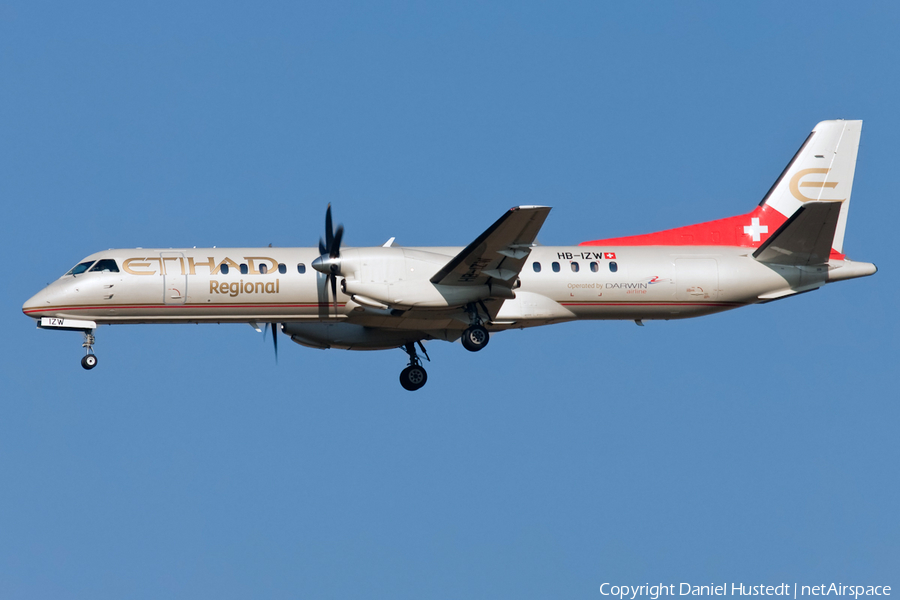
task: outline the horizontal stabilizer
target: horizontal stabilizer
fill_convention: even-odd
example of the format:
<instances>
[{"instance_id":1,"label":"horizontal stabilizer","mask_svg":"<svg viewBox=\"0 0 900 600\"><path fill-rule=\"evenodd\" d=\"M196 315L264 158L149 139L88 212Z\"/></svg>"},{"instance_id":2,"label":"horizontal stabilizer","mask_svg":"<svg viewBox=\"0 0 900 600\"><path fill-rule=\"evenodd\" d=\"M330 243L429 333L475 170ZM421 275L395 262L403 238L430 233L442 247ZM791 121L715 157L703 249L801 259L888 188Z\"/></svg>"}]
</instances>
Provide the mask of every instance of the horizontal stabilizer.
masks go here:
<instances>
[{"instance_id":1,"label":"horizontal stabilizer","mask_svg":"<svg viewBox=\"0 0 900 600\"><path fill-rule=\"evenodd\" d=\"M759 262L787 265L804 265L823 264L828 262L842 206L841 202L807 202L802 206L752 254Z\"/></svg>"}]
</instances>

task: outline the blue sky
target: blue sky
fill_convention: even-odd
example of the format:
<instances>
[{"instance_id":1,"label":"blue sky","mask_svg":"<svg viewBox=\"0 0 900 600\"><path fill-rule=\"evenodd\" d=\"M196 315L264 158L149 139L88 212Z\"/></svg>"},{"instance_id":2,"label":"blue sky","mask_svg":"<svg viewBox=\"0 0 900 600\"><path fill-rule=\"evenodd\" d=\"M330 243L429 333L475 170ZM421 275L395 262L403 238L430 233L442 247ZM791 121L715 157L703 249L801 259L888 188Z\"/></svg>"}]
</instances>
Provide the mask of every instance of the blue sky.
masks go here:
<instances>
[{"instance_id":1,"label":"blue sky","mask_svg":"<svg viewBox=\"0 0 900 600\"><path fill-rule=\"evenodd\" d=\"M119 3L1 2L0 7L0 237L8 273L0 284L8 329L0 360L0 598L597 598L601 583L828 582L900 585L897 358L896 160L900 10L893 3L507 3ZM865 120L845 247L848 257L877 263L879 274L787 300L695 320L647 323L578 323L498 335L483 353L469 354L458 344L430 343L429 385L412 395L396 382L405 354L316 351L283 341L277 366L267 343L247 325L111 327L98 331L99 368L83 372L79 334L38 331L20 309L27 298L91 252L112 247L315 246L328 202L346 227L345 244L465 245L513 204L553 205L539 240L556 245L651 231L748 212L756 205L816 122L836 117Z\"/></svg>"}]
</instances>

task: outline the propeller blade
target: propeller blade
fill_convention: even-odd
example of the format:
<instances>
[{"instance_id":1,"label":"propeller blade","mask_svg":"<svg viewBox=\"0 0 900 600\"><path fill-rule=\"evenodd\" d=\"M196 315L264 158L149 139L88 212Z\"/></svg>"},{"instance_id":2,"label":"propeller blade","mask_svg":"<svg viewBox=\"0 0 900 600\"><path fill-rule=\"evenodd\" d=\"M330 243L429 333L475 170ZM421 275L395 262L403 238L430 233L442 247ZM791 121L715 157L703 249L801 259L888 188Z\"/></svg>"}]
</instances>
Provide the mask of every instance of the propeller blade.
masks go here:
<instances>
[{"instance_id":1,"label":"propeller blade","mask_svg":"<svg viewBox=\"0 0 900 600\"><path fill-rule=\"evenodd\" d=\"M323 253L332 251L334 234L333 231L331 211L331 206L329 202L326 212L326 221L325 225L326 231L325 248L327 249Z\"/></svg>"},{"instance_id":2,"label":"propeller blade","mask_svg":"<svg viewBox=\"0 0 900 600\"><path fill-rule=\"evenodd\" d=\"M340 272L340 262L328 259L340 259L340 247L344 230L343 225L338 225L337 230L334 229L330 202L326 208L325 231L325 240L319 239L319 245L320 257L313 261L313 268L327 275L328 285L331 289L331 300L334 304L336 317L338 313L337 298L337 276ZM326 286L326 301L328 291ZM324 269L327 264L329 269Z\"/></svg>"},{"instance_id":3,"label":"propeller blade","mask_svg":"<svg viewBox=\"0 0 900 600\"><path fill-rule=\"evenodd\" d=\"M272 323L272 336L274 348L276 363L278 363L278 345L277 338L278 340L277 331L279 325L278 323Z\"/></svg>"},{"instance_id":4,"label":"propeller blade","mask_svg":"<svg viewBox=\"0 0 900 600\"><path fill-rule=\"evenodd\" d=\"M274 344L276 364L278 361L278 352L277 335L277 331L278 323L272 323L271 325L273 344ZM270 323L266 322L263 331L263 338L265 339L267 333L270 327Z\"/></svg>"},{"instance_id":5,"label":"propeller blade","mask_svg":"<svg viewBox=\"0 0 900 600\"><path fill-rule=\"evenodd\" d=\"M333 244L330 249L330 253L329 254L330 258L338 258L340 255L340 247L341 241L343 234L344 229L342 225L339 225L335 233L333 240Z\"/></svg>"},{"instance_id":6,"label":"propeller blade","mask_svg":"<svg viewBox=\"0 0 900 600\"><path fill-rule=\"evenodd\" d=\"M337 314L337 299L336 295L337 291L336 276L334 275L329 275L330 283L331 284L332 298L335 307L335 311Z\"/></svg>"}]
</instances>

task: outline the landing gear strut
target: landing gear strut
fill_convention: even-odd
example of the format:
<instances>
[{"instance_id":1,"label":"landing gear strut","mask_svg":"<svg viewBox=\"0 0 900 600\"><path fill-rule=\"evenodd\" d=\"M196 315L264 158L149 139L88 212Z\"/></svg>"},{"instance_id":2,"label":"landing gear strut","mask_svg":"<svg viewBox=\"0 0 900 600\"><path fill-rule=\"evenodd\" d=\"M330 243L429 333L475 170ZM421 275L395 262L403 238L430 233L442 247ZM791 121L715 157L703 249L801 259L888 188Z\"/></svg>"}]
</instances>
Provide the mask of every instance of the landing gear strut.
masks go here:
<instances>
[{"instance_id":1,"label":"landing gear strut","mask_svg":"<svg viewBox=\"0 0 900 600\"><path fill-rule=\"evenodd\" d=\"M415 348L415 343L410 342L405 344L403 348L410 357L409 365L400 373L400 382L402 387L409 391L414 391L419 389L424 386L427 381L427 373L421 365L421 362ZM430 360L421 342L418 342L419 347L422 351L426 359Z\"/></svg>"},{"instance_id":2,"label":"landing gear strut","mask_svg":"<svg viewBox=\"0 0 900 600\"><path fill-rule=\"evenodd\" d=\"M91 331L83 331L84 341L82 345L86 353L81 362L82 367L86 370L91 370L97 365L98 361L97 357L93 352L93 345L96 341L91 329Z\"/></svg>"},{"instance_id":3,"label":"landing gear strut","mask_svg":"<svg viewBox=\"0 0 900 600\"><path fill-rule=\"evenodd\" d=\"M472 324L463 333L461 340L463 346L468 350L472 352L476 352L482 350L488 343L490 338L489 333L486 328L482 325L483 321L476 305L472 304L467 307L470 318Z\"/></svg>"}]
</instances>

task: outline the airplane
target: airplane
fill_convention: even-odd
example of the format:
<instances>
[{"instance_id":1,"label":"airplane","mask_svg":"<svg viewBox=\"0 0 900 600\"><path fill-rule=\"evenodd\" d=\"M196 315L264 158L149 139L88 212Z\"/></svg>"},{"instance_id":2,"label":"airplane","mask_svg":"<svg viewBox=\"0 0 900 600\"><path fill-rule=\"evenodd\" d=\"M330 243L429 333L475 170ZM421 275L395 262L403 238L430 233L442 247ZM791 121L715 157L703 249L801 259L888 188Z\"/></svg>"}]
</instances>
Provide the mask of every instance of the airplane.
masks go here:
<instances>
[{"instance_id":1,"label":"airplane","mask_svg":"<svg viewBox=\"0 0 900 600\"><path fill-rule=\"evenodd\" d=\"M580 320L664 320L697 317L799 295L833 282L872 275L878 270L873 263L851 261L842 253L862 120L832 120L818 123L757 207L747 214L647 234L587 241L573 246L542 246L535 240L551 208L544 206L514 206L465 247L402 247L390 240L380 247L342 248L343 226L333 227L330 204L326 210L325 237L316 248L141 248L100 251L87 257L24 303L23 310L42 329L81 331L84 337L82 366L89 371L97 365L94 333L99 325L165 323L248 323L258 331L271 330L277 360L278 332L301 345L320 349L375 350L403 348L410 360L399 376L402 387L413 392L426 384L427 376L419 351L429 360L423 340L461 341L464 348L475 353L484 349L495 332Z\"/></svg>"}]
</instances>

